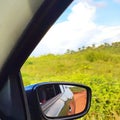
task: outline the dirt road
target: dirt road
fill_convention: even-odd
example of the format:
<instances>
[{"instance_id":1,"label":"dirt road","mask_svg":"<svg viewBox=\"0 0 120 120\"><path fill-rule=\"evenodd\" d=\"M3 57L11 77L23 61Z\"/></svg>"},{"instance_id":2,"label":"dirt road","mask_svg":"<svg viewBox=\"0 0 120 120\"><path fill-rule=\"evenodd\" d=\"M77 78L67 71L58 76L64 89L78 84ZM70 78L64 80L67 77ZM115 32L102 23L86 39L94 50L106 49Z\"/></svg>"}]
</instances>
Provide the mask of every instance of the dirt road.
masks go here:
<instances>
[{"instance_id":1,"label":"dirt road","mask_svg":"<svg viewBox=\"0 0 120 120\"><path fill-rule=\"evenodd\" d=\"M74 97L75 107L75 114L78 113L82 112L85 108L87 100L87 98L86 91L81 91L83 92L74 93Z\"/></svg>"}]
</instances>

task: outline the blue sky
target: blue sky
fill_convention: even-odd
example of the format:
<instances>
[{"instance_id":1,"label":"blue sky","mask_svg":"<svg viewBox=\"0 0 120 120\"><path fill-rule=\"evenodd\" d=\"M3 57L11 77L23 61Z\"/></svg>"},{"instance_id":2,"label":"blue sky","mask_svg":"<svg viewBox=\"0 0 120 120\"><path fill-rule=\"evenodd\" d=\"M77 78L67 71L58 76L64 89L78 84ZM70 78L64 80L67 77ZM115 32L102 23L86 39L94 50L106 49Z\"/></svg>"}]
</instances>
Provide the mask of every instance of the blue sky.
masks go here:
<instances>
[{"instance_id":1,"label":"blue sky","mask_svg":"<svg viewBox=\"0 0 120 120\"><path fill-rule=\"evenodd\" d=\"M120 41L120 0L74 0L74 1L62 15L51 28L48 32L44 37L43 39L36 48L32 54L34 56L36 56L50 53L57 54L61 54L65 53L67 49L76 50L81 47L86 46L90 46L94 43L97 47L98 46L105 43L105 42L110 43Z\"/></svg>"},{"instance_id":2,"label":"blue sky","mask_svg":"<svg viewBox=\"0 0 120 120\"><path fill-rule=\"evenodd\" d=\"M96 8L96 16L94 21L96 24L107 25L120 25L120 11L119 13L120 9L120 0L94 0L94 2L92 2L92 0L91 1L91 4L95 5L96 3L96 7L97 5L99 6L97 7ZM62 16L57 20L57 24L59 22L62 22L66 20L68 15L70 14L71 10L72 7L76 4L78 3L73 3L67 8L69 9L65 10L64 14L60 15ZM89 1L91 0L89 0L87 0Z\"/></svg>"},{"instance_id":3,"label":"blue sky","mask_svg":"<svg viewBox=\"0 0 120 120\"><path fill-rule=\"evenodd\" d=\"M101 8L99 6L96 10L96 17L95 21L97 24L101 24L104 25L102 24L107 25L120 25L120 11L119 13L120 9L120 2L119 1L111 0L103 0L105 1L104 4L106 5Z\"/></svg>"}]
</instances>

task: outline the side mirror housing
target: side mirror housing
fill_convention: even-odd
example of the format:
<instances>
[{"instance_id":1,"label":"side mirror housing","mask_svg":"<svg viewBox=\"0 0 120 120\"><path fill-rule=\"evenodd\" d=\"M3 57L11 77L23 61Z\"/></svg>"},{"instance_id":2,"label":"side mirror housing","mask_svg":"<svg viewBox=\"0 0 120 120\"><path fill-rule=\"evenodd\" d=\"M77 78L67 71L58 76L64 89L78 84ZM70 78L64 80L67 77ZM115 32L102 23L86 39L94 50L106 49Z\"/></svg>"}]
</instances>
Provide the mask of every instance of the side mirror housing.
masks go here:
<instances>
[{"instance_id":1,"label":"side mirror housing","mask_svg":"<svg viewBox=\"0 0 120 120\"><path fill-rule=\"evenodd\" d=\"M39 119L43 118L46 120L54 120L52 119L58 120L62 119L63 120L67 120L79 118L85 115L89 110L91 103L91 89L87 86L78 84L68 83L62 83L64 82L58 83L53 82L51 83L45 83L32 85L25 88L29 105L30 111L33 119L37 117Z\"/></svg>"}]
</instances>

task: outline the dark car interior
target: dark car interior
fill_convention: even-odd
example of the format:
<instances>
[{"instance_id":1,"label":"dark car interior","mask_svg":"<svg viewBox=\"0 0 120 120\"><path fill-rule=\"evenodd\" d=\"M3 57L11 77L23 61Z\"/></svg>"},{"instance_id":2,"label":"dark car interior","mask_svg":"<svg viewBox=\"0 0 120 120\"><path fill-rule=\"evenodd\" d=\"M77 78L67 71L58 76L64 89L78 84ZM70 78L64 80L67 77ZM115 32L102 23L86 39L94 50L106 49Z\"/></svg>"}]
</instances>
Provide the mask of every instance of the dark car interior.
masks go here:
<instances>
[{"instance_id":1,"label":"dark car interior","mask_svg":"<svg viewBox=\"0 0 120 120\"><path fill-rule=\"evenodd\" d=\"M56 20L60 15L72 1L73 0L67 0L63 1L59 0L55 0L49 1L51 0L45 0L40 7L34 14L31 20L29 20L27 24L28 24L22 32L17 41L10 50L10 53L6 58L4 62L1 66L0 71L0 115L0 119L5 120L11 120L9 119L16 120L30 120L31 118L29 111L27 100L22 81L22 76L21 78L20 70L22 66L33 50L39 42L44 35ZM36 120L38 119L40 120L41 118L36 116ZM35 6L31 7L34 8ZM32 0L31 3L33 2L34 3Z\"/></svg>"}]
</instances>

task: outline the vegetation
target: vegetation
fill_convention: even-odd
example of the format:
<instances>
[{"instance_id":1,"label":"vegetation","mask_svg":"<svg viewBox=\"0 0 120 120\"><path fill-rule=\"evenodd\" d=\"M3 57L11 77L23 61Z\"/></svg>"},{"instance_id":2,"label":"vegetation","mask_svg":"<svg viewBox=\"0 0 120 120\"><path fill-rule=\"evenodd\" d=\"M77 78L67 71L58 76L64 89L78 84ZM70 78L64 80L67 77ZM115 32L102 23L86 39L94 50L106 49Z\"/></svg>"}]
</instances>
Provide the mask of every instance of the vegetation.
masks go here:
<instances>
[{"instance_id":1,"label":"vegetation","mask_svg":"<svg viewBox=\"0 0 120 120\"><path fill-rule=\"evenodd\" d=\"M70 90L75 94L75 93L79 93L87 90L84 89L86 88L74 87L69 87Z\"/></svg>"},{"instance_id":2,"label":"vegetation","mask_svg":"<svg viewBox=\"0 0 120 120\"><path fill-rule=\"evenodd\" d=\"M107 44L102 45L96 48L94 44L92 47L90 47L82 49L78 49L78 51L68 50L67 51L64 55L55 55L51 54L38 57L31 57L27 60L22 69L22 74L25 86L30 84L48 81L62 81L73 82L87 85L91 87L92 89L92 99L91 108L88 114L82 118L80 119L83 120L120 120L120 42L116 42L111 45Z\"/></svg>"}]
</instances>

